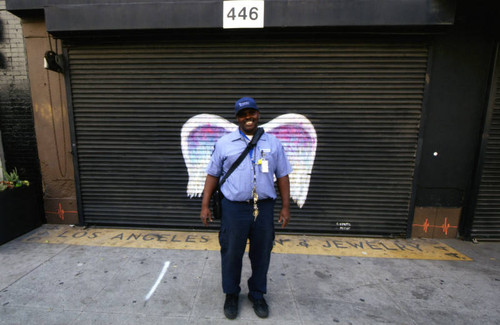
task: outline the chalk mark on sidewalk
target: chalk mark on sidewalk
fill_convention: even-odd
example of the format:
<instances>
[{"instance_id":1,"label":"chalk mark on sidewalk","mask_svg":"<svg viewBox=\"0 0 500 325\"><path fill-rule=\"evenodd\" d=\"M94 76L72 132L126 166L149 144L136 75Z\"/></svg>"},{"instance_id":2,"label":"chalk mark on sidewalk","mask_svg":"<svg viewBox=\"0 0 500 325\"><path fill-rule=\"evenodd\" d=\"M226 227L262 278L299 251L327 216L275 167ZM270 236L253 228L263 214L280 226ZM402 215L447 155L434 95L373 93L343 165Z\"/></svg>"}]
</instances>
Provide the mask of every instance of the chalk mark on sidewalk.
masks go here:
<instances>
[{"instance_id":1,"label":"chalk mark on sidewalk","mask_svg":"<svg viewBox=\"0 0 500 325\"><path fill-rule=\"evenodd\" d=\"M158 277L157 280L151 289L145 297L144 305L145 307L147 303L156 290L161 281L165 275L169 267L170 263L170 261L166 261L164 264L164 265L161 272Z\"/></svg>"}]
</instances>

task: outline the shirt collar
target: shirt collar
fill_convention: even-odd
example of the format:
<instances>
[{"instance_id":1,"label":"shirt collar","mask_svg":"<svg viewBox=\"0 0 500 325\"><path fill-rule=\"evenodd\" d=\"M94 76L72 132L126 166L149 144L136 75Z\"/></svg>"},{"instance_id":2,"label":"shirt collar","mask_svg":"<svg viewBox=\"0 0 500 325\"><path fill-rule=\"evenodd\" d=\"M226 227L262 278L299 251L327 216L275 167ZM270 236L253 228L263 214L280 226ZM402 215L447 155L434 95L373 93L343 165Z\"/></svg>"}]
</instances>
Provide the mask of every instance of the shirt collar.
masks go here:
<instances>
[{"instance_id":1,"label":"shirt collar","mask_svg":"<svg viewBox=\"0 0 500 325\"><path fill-rule=\"evenodd\" d=\"M231 136L231 141L233 142L238 140L242 140L246 142L243 135L240 132L239 128L238 128L230 134ZM267 134L265 132L258 141L266 141L265 135Z\"/></svg>"}]
</instances>

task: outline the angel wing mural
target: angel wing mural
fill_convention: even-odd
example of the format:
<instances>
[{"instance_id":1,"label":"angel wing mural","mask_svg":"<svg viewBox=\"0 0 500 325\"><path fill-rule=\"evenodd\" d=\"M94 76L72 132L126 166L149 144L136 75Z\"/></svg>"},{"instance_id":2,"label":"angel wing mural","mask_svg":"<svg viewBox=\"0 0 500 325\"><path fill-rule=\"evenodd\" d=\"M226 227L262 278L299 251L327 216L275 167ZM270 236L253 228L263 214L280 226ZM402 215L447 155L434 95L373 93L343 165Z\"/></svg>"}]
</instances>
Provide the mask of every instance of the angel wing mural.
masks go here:
<instances>
[{"instance_id":1,"label":"angel wing mural","mask_svg":"<svg viewBox=\"0 0 500 325\"><path fill-rule=\"evenodd\" d=\"M305 116L298 114L284 114L263 125L265 131L277 137L283 145L288 158L293 168L293 172L289 175L290 179L290 196L301 209L307 198L311 174L315 158L317 145L317 136L313 125ZM222 136L235 130L238 126L219 116L211 114L199 114L191 118L183 125L181 133L181 141L182 151L189 177L187 188L187 194L190 198L195 197L201 197L206 176L206 169L216 141Z\"/></svg>"}]
</instances>

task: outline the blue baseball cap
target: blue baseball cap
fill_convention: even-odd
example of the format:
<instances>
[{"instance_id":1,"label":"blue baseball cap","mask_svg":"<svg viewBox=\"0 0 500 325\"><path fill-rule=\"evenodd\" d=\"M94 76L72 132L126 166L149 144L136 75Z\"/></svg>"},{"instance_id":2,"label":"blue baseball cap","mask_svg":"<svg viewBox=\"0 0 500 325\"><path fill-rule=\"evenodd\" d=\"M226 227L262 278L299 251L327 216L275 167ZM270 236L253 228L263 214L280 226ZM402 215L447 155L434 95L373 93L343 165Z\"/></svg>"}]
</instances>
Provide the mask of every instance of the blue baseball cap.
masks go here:
<instances>
[{"instance_id":1,"label":"blue baseball cap","mask_svg":"<svg viewBox=\"0 0 500 325\"><path fill-rule=\"evenodd\" d=\"M242 98L235 102L235 115L237 115L239 111L249 108L257 110L259 110L256 103L254 99L250 97L242 97Z\"/></svg>"}]
</instances>

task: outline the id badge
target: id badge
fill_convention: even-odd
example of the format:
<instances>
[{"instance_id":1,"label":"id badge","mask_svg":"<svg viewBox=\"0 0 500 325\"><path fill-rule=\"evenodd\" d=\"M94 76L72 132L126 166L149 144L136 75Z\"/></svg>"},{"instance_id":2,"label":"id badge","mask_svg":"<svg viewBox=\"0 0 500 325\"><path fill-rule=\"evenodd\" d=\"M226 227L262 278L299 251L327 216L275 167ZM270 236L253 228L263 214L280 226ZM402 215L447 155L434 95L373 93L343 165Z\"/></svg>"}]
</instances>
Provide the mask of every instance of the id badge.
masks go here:
<instances>
[{"instance_id":1,"label":"id badge","mask_svg":"<svg viewBox=\"0 0 500 325\"><path fill-rule=\"evenodd\" d=\"M261 164L261 172L264 173L268 173L269 171L269 161L264 159L262 159Z\"/></svg>"}]
</instances>

